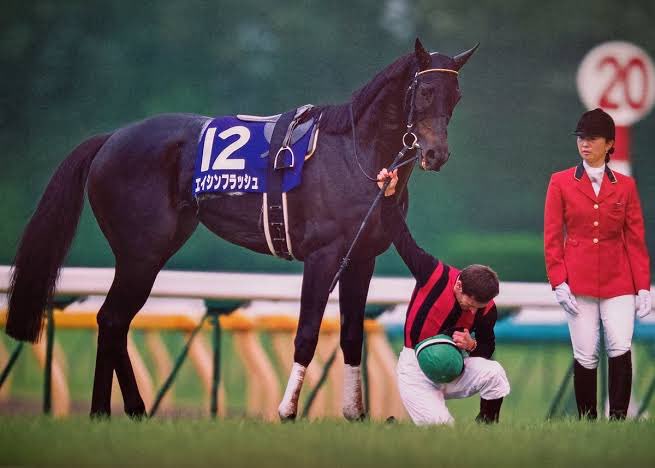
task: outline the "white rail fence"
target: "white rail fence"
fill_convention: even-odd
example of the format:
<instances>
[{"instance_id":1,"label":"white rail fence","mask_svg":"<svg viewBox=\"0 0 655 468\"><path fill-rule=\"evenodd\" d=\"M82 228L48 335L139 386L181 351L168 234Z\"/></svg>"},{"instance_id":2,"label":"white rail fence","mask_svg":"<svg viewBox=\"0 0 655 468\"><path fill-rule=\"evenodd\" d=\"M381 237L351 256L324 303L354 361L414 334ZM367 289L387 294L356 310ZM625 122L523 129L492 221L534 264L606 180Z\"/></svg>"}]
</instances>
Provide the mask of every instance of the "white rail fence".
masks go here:
<instances>
[{"instance_id":1,"label":"white rail fence","mask_svg":"<svg viewBox=\"0 0 655 468\"><path fill-rule=\"evenodd\" d=\"M221 326L232 333L236 354L241 361L246 379L248 415L274 420L282 384L274 368L288 372L292 362L293 350L292 338L297 324L302 276L286 274L220 273L163 270L158 276L151 291L151 297L133 322L133 329L142 329L146 335L145 345L155 364L152 376L134 343L130 340L129 349L141 391L147 406L155 400L155 380L162 382L173 367L173 361L159 335L160 330L178 330L189 334L206 313L205 300L227 300L243 303L233 314L219 318ZM395 356L386 338L385 330L402 327L406 307L414 286L414 279L374 277L369 288L368 302L388 309L376 321L366 320L370 386L370 413L373 418L385 418L390 409L402 418L404 411L399 401L394 376ZM523 325L529 339L535 335L532 326L550 326L561 336L566 334L564 314L555 301L550 285L543 283L501 282L499 295L495 301L499 307L515 309L519 312L499 328L500 336L513 334L515 325ZM95 316L113 280L114 270L110 268L86 268L68 267L62 269L57 285L57 294L63 296L79 296L85 299L56 312L54 318L57 328L95 328ZM330 368L326 384L317 395L308 417L330 417L339 415L342 359L338 345L339 315L338 287L328 300L316 356L307 373L307 385L311 388L319 381L324 365L332 358L335 364ZM52 384L52 410L55 415L67 415L70 411L71 403L65 376L66 358L55 342L51 374ZM189 350L189 357L208 397L212 391L212 348L206 336L199 335ZM3 321L11 270L9 266L0 266L0 323ZM222 383L218 391L218 413L224 416L227 398ZM39 363L45 365L46 347L43 341L32 348ZM258 333L269 333L273 356L267 355L258 337ZM655 336L655 318L652 314L645 322L646 335L651 339ZM0 367L4 367L8 353L0 341ZM172 394L162 401L162 409L172 408ZM9 398L6 384L0 393L0 400Z\"/></svg>"},{"instance_id":2,"label":"white rail fence","mask_svg":"<svg viewBox=\"0 0 655 468\"><path fill-rule=\"evenodd\" d=\"M196 272L164 270L159 273L150 296L159 297L191 298L217 300L226 299L299 301L301 288L302 276L290 274L269 274L216 272ZM62 269L57 285L57 294L66 295L104 295L108 291L114 276L114 268L90 268L68 267ZM527 306L546 307L557 306L550 288L546 283L503 282L496 303L501 307L523 307ZM369 288L368 302L377 305L407 303L415 283L411 278L401 277L374 277ZM4 293L8 290L10 275L10 266L0 266L0 292ZM338 289L330 297L329 302L338 302Z\"/></svg>"}]
</instances>

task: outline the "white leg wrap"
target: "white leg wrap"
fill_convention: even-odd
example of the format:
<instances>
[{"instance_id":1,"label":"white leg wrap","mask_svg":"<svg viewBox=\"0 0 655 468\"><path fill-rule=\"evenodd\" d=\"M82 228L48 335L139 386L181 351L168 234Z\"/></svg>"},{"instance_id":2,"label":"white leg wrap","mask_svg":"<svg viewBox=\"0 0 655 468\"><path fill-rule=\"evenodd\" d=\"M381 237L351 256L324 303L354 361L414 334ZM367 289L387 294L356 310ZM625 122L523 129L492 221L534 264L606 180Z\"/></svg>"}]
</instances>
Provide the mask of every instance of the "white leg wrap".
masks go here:
<instances>
[{"instance_id":1,"label":"white leg wrap","mask_svg":"<svg viewBox=\"0 0 655 468\"><path fill-rule=\"evenodd\" d=\"M281 402L278 408L278 413L281 419L293 419L297 414L298 400L305 376L306 368L299 364L294 362L289 378L287 386Z\"/></svg>"},{"instance_id":2,"label":"white leg wrap","mask_svg":"<svg viewBox=\"0 0 655 468\"><path fill-rule=\"evenodd\" d=\"M361 370L360 366L351 366L346 364L344 367L344 380L343 403L343 415L348 420L357 420L362 418L365 414L362 398Z\"/></svg>"}]
</instances>

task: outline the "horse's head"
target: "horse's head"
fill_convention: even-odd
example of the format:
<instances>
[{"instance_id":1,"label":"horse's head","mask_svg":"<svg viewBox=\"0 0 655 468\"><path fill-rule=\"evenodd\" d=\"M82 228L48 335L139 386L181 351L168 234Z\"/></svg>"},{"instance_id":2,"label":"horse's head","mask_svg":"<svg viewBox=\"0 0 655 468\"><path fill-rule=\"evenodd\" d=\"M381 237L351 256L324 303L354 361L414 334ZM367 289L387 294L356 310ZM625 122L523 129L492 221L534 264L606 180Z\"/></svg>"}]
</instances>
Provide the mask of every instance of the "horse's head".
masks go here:
<instances>
[{"instance_id":1,"label":"horse's head","mask_svg":"<svg viewBox=\"0 0 655 468\"><path fill-rule=\"evenodd\" d=\"M407 93L408 125L414 125L408 131L415 133L422 151L422 157L420 163L421 168L425 170L439 171L450 157L447 139L447 127L455 107L461 97L458 81L458 72L476 50L477 46L452 58L438 53L428 53L417 38L415 45L415 53L419 66Z\"/></svg>"}]
</instances>

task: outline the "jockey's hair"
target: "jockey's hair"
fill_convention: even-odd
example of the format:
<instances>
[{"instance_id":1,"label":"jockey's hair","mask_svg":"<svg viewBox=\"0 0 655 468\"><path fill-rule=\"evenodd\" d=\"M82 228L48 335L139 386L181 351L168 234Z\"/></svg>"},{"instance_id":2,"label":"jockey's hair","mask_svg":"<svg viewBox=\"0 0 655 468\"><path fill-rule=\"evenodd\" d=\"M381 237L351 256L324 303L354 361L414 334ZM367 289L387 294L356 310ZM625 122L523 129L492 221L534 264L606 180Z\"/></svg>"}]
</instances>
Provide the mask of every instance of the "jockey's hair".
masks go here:
<instances>
[{"instance_id":1,"label":"jockey's hair","mask_svg":"<svg viewBox=\"0 0 655 468\"><path fill-rule=\"evenodd\" d=\"M497 273L488 266L478 264L474 264L465 268L461 271L459 276L462 286L462 292L480 302L484 303L488 302L498 295L499 291L499 281Z\"/></svg>"}]
</instances>

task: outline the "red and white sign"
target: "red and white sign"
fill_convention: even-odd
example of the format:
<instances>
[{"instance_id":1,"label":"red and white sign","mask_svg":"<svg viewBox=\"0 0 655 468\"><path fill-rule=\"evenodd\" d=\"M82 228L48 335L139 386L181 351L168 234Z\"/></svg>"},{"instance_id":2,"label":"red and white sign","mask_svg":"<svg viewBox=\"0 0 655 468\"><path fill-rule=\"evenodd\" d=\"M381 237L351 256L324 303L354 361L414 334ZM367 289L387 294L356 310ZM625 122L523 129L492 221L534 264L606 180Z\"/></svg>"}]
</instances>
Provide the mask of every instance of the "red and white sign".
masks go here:
<instances>
[{"instance_id":1,"label":"red and white sign","mask_svg":"<svg viewBox=\"0 0 655 468\"><path fill-rule=\"evenodd\" d=\"M603 43L594 48L584 57L578 70L577 79L577 86L582 101L588 109L600 107L612 116L617 126L627 127L641 119L650 111L655 103L655 68L648 54L642 49L631 43L617 41Z\"/></svg>"},{"instance_id":2,"label":"red and white sign","mask_svg":"<svg viewBox=\"0 0 655 468\"><path fill-rule=\"evenodd\" d=\"M631 173L630 156L630 126L647 115L655 103L655 68L649 55L642 49L631 43L619 41L601 43L587 53L580 65L577 75L577 86L582 101L588 109L601 108L611 115L616 125L615 151L610 164L613 169L628 175Z\"/></svg>"}]
</instances>

